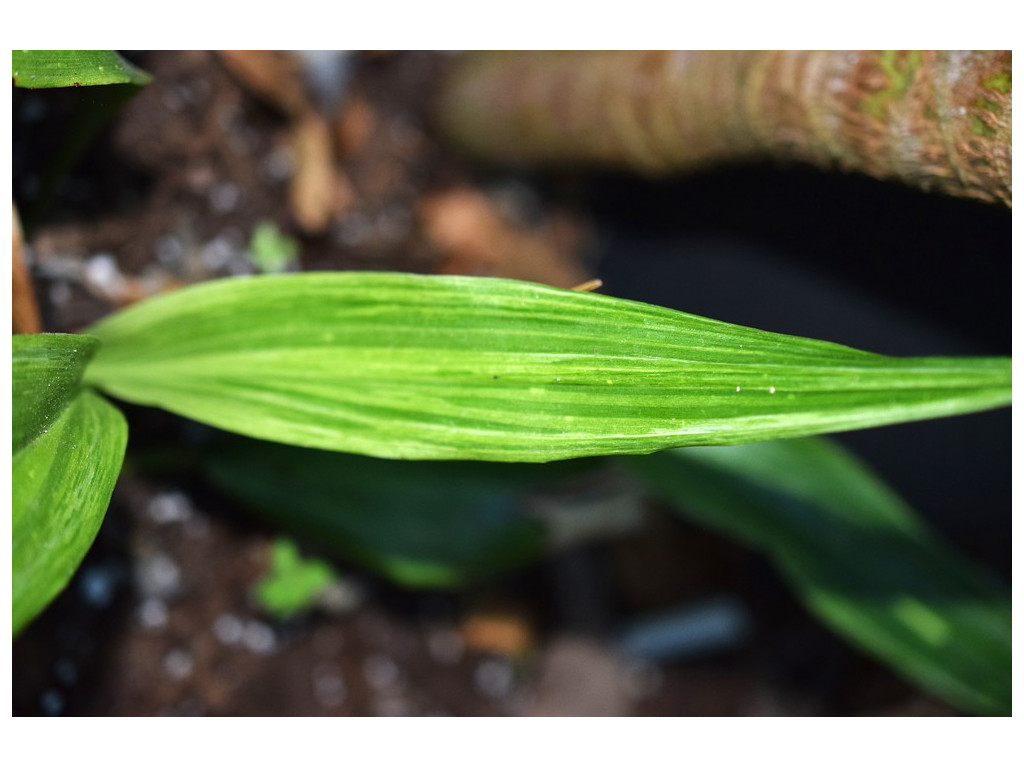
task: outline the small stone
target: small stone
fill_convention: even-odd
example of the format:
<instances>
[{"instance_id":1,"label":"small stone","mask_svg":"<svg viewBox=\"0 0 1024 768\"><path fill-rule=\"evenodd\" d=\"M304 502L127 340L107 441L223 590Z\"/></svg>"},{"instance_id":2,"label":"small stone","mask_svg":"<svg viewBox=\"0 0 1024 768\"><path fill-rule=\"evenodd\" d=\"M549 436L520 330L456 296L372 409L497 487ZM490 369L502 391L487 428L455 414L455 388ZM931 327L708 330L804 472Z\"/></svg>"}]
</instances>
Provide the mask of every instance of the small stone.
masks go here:
<instances>
[{"instance_id":1,"label":"small stone","mask_svg":"<svg viewBox=\"0 0 1024 768\"><path fill-rule=\"evenodd\" d=\"M293 152L285 145L279 145L263 159L263 174L271 181L281 182L285 181L293 175L295 162Z\"/></svg>"},{"instance_id":2,"label":"small stone","mask_svg":"<svg viewBox=\"0 0 1024 768\"><path fill-rule=\"evenodd\" d=\"M403 717L412 715L412 708L410 702L403 698L395 696L390 696L374 701L371 706L375 716L384 717Z\"/></svg>"},{"instance_id":3,"label":"small stone","mask_svg":"<svg viewBox=\"0 0 1024 768\"><path fill-rule=\"evenodd\" d=\"M65 282L59 281L52 284L49 290L49 298L52 304L56 306L61 306L67 303L72 298L72 292L70 286Z\"/></svg>"},{"instance_id":4,"label":"small stone","mask_svg":"<svg viewBox=\"0 0 1024 768\"><path fill-rule=\"evenodd\" d=\"M117 263L113 256L102 252L91 257L85 265L84 274L86 281L107 294L115 294L123 284L124 280Z\"/></svg>"},{"instance_id":5,"label":"small stone","mask_svg":"<svg viewBox=\"0 0 1024 768\"><path fill-rule=\"evenodd\" d=\"M427 635L427 645L432 658L440 664L451 666L456 664L463 658L465 647L459 631L453 628L440 628L432 631Z\"/></svg>"},{"instance_id":6,"label":"small stone","mask_svg":"<svg viewBox=\"0 0 1024 768\"><path fill-rule=\"evenodd\" d=\"M342 677L340 668L336 664L324 663L316 667L313 674L314 693L317 700L323 707L330 708L340 706L344 701L347 695L347 690Z\"/></svg>"},{"instance_id":7,"label":"small stone","mask_svg":"<svg viewBox=\"0 0 1024 768\"><path fill-rule=\"evenodd\" d=\"M162 553L152 553L141 556L137 561L135 568L135 583L138 594L145 598L153 598L168 599L174 596L180 591L182 581L180 569L173 559Z\"/></svg>"},{"instance_id":8,"label":"small stone","mask_svg":"<svg viewBox=\"0 0 1024 768\"><path fill-rule=\"evenodd\" d=\"M187 521L192 515L192 508L191 503L187 496L179 491L155 495L149 502L147 506L147 513L152 520L159 524L163 524Z\"/></svg>"},{"instance_id":9,"label":"small stone","mask_svg":"<svg viewBox=\"0 0 1024 768\"><path fill-rule=\"evenodd\" d=\"M60 714L63 710L65 706L65 700L61 692L54 688L50 688L43 692L40 698L40 706L44 714L50 716L55 716Z\"/></svg>"},{"instance_id":10,"label":"small stone","mask_svg":"<svg viewBox=\"0 0 1024 768\"><path fill-rule=\"evenodd\" d=\"M242 642L251 652L261 655L267 655L273 652L276 646L276 639L273 630L269 625L254 620L246 623L243 632Z\"/></svg>"},{"instance_id":11,"label":"small stone","mask_svg":"<svg viewBox=\"0 0 1024 768\"><path fill-rule=\"evenodd\" d=\"M185 245L179 236L172 234L168 234L159 238L156 242L154 248L156 258L159 263L166 267L174 269L180 266L184 259L186 251Z\"/></svg>"},{"instance_id":12,"label":"small stone","mask_svg":"<svg viewBox=\"0 0 1024 768\"><path fill-rule=\"evenodd\" d=\"M139 605L138 612L138 617L139 621L144 628L150 630L160 629L166 626L168 621L168 612L166 604L161 600L154 598L148 598Z\"/></svg>"},{"instance_id":13,"label":"small stone","mask_svg":"<svg viewBox=\"0 0 1024 768\"><path fill-rule=\"evenodd\" d=\"M204 245L201 251L201 258L204 265L208 270L215 272L222 269L231 263L238 250L228 238L219 235Z\"/></svg>"},{"instance_id":14,"label":"small stone","mask_svg":"<svg viewBox=\"0 0 1024 768\"><path fill-rule=\"evenodd\" d=\"M364 214L357 212L351 212L341 221L336 230L336 234L341 243L348 246L357 246L367 241L373 232L373 225Z\"/></svg>"},{"instance_id":15,"label":"small stone","mask_svg":"<svg viewBox=\"0 0 1024 768\"><path fill-rule=\"evenodd\" d=\"M53 670L55 676L60 683L67 687L73 686L78 678L78 671L75 665L70 659L64 658L60 658L54 663Z\"/></svg>"},{"instance_id":16,"label":"small stone","mask_svg":"<svg viewBox=\"0 0 1024 768\"><path fill-rule=\"evenodd\" d=\"M485 659L477 667L474 673L474 682L477 688L484 694L492 698L501 699L508 697L512 692L514 684L514 672L512 668L507 662L497 659Z\"/></svg>"},{"instance_id":17,"label":"small stone","mask_svg":"<svg viewBox=\"0 0 1024 768\"><path fill-rule=\"evenodd\" d=\"M633 660L626 662L621 678L622 688L628 697L634 700L641 700L653 696L661 687L663 678L662 673L656 665L642 660Z\"/></svg>"},{"instance_id":18,"label":"small stone","mask_svg":"<svg viewBox=\"0 0 1024 768\"><path fill-rule=\"evenodd\" d=\"M399 669L393 660L381 654L375 654L366 658L363 665L363 673L367 683L375 689L381 690L390 686L397 682L399 675Z\"/></svg>"},{"instance_id":19,"label":"small stone","mask_svg":"<svg viewBox=\"0 0 1024 768\"><path fill-rule=\"evenodd\" d=\"M243 622L237 617L232 614L225 613L218 615L213 624L213 630L214 634L221 643L225 645L235 645L241 642L243 638L245 628Z\"/></svg>"},{"instance_id":20,"label":"small stone","mask_svg":"<svg viewBox=\"0 0 1024 768\"><path fill-rule=\"evenodd\" d=\"M359 584L352 580L339 578L327 585L317 596L317 605L326 612L335 615L342 615L350 613L357 609L363 602L365 598L365 591Z\"/></svg>"},{"instance_id":21,"label":"small stone","mask_svg":"<svg viewBox=\"0 0 1024 768\"><path fill-rule=\"evenodd\" d=\"M209 194L209 199L211 207L216 211L220 213L228 213L235 209L240 197L240 192L238 186L231 182L222 182L213 186Z\"/></svg>"},{"instance_id":22,"label":"small stone","mask_svg":"<svg viewBox=\"0 0 1024 768\"><path fill-rule=\"evenodd\" d=\"M182 649L173 649L164 658L163 665L166 672L172 679L181 680L186 678L191 675L194 668L193 658L189 652Z\"/></svg>"},{"instance_id":23,"label":"small stone","mask_svg":"<svg viewBox=\"0 0 1024 768\"><path fill-rule=\"evenodd\" d=\"M107 607L113 599L117 584L117 575L113 568L101 565L94 565L83 569L79 578L79 588L83 598L89 604L97 608Z\"/></svg>"}]
</instances>

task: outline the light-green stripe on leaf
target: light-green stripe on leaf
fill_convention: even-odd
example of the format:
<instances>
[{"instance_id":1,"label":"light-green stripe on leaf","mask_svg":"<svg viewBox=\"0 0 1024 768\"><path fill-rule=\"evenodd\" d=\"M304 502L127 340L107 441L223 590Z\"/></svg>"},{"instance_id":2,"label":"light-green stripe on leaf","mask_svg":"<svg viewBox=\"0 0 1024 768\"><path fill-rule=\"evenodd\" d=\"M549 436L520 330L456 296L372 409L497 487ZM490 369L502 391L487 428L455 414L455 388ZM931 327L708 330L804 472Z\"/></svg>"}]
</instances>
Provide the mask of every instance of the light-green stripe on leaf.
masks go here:
<instances>
[{"instance_id":1,"label":"light-green stripe on leaf","mask_svg":"<svg viewBox=\"0 0 1024 768\"><path fill-rule=\"evenodd\" d=\"M12 460L12 622L15 635L65 587L92 543L101 524L123 460L128 427L121 413L97 394L78 388L78 375L98 343L86 337L42 334L13 337L12 394L14 445Z\"/></svg>"},{"instance_id":2,"label":"light-green stripe on leaf","mask_svg":"<svg viewBox=\"0 0 1024 768\"><path fill-rule=\"evenodd\" d=\"M745 328L627 300L502 279L345 272L223 279L164 295L111 316L88 331L104 343L85 375L88 381L127 401L157 406L227 430L286 443L393 458L543 461L601 454L644 453L675 446L737 443L857 428L975 411L1009 404L1012 395L1010 359L887 358L828 343Z\"/></svg>"},{"instance_id":3,"label":"light-green stripe on leaf","mask_svg":"<svg viewBox=\"0 0 1024 768\"><path fill-rule=\"evenodd\" d=\"M1009 592L988 573L941 542L886 485L838 445L819 438L725 447L693 448L628 459L629 465L688 518L733 536L771 557L811 609L831 627L917 684L966 710L985 715L1009 715L1011 708L1011 605Z\"/></svg>"}]
</instances>

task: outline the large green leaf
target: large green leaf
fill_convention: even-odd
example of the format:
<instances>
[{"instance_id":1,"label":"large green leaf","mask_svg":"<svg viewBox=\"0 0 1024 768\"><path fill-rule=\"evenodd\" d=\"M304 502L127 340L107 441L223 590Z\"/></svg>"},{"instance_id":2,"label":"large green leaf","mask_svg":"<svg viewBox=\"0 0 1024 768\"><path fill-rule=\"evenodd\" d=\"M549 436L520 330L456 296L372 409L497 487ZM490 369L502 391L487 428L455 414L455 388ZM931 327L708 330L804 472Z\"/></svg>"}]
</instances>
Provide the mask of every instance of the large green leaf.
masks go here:
<instances>
[{"instance_id":1,"label":"large green leaf","mask_svg":"<svg viewBox=\"0 0 1024 768\"><path fill-rule=\"evenodd\" d=\"M12 335L12 450L16 452L41 433L50 424L57 419L78 391L81 377L86 365L93 356L100 343L97 339L88 336L67 334Z\"/></svg>"},{"instance_id":2,"label":"large green leaf","mask_svg":"<svg viewBox=\"0 0 1024 768\"><path fill-rule=\"evenodd\" d=\"M629 459L629 465L690 518L741 540L771 556L811 609L831 627L923 687L969 711L985 714L1010 714L1011 702L1011 605L1009 593L987 573L942 543L889 488L850 455L828 440L810 438L738 446L682 449Z\"/></svg>"},{"instance_id":3,"label":"large green leaf","mask_svg":"<svg viewBox=\"0 0 1024 768\"><path fill-rule=\"evenodd\" d=\"M12 71L14 84L19 87L30 88L48 88L124 84L141 86L150 82L151 76L128 62L114 51L87 50L81 51L58 51L12 50Z\"/></svg>"},{"instance_id":4,"label":"large green leaf","mask_svg":"<svg viewBox=\"0 0 1024 768\"><path fill-rule=\"evenodd\" d=\"M848 429L962 413L1009 404L1011 396L1010 359L889 358L826 343L735 326L637 302L502 279L379 273L307 273L215 281L161 296L118 313L90 330L105 343L86 372L87 380L128 401L158 406L231 431L281 442L395 458L544 461L589 455L648 452L679 445L736 443Z\"/></svg>"},{"instance_id":5,"label":"large green leaf","mask_svg":"<svg viewBox=\"0 0 1024 768\"><path fill-rule=\"evenodd\" d=\"M538 522L521 516L522 493L573 470L576 464L530 465L491 464L475 462L402 462L239 439L216 445L204 460L205 470L214 483L278 526L300 534L405 586L435 588L453 587L517 565L540 552L544 534Z\"/></svg>"},{"instance_id":6,"label":"large green leaf","mask_svg":"<svg viewBox=\"0 0 1024 768\"><path fill-rule=\"evenodd\" d=\"M42 433L14 453L12 464L12 546L13 630L15 635L65 587L92 543L104 517L123 459L128 429L121 413L101 397L88 390L76 395Z\"/></svg>"}]
</instances>

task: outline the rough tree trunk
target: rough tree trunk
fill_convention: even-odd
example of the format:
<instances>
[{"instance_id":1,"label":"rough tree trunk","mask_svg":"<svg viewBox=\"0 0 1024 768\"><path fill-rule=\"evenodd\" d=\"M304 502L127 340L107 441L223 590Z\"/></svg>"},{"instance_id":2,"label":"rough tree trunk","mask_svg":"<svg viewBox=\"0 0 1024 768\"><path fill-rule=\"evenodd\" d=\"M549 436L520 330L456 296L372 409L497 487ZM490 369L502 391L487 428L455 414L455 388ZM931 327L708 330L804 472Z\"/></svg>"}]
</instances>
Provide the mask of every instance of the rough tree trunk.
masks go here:
<instances>
[{"instance_id":1,"label":"rough tree trunk","mask_svg":"<svg viewBox=\"0 0 1024 768\"><path fill-rule=\"evenodd\" d=\"M660 174L761 157L803 162L900 180L924 189L1011 205L1011 52L929 51L830 52L784 51L715 52L615 51L611 52L513 52L464 54L442 87L438 116L444 130L461 146L493 161L519 163L598 163Z\"/></svg>"}]
</instances>

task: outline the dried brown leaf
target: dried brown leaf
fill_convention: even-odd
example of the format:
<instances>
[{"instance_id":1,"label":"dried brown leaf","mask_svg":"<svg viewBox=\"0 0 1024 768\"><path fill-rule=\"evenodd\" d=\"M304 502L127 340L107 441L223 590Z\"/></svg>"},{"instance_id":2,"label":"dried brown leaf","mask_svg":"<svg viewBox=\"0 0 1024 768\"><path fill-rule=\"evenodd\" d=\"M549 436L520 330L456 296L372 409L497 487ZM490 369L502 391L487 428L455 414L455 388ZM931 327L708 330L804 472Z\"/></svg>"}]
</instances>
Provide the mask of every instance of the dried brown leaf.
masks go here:
<instances>
[{"instance_id":1,"label":"dried brown leaf","mask_svg":"<svg viewBox=\"0 0 1024 768\"><path fill-rule=\"evenodd\" d=\"M234 50L218 52L220 59L241 84L254 95L294 119L312 110L312 106L307 94L301 64L293 55L283 51Z\"/></svg>"},{"instance_id":2,"label":"dried brown leaf","mask_svg":"<svg viewBox=\"0 0 1024 768\"><path fill-rule=\"evenodd\" d=\"M329 128L325 118L315 113L309 113L293 127L291 138L296 160L296 170L291 182L289 201L292 215L302 230L308 234L319 234L325 231L330 222L338 190Z\"/></svg>"},{"instance_id":3,"label":"dried brown leaf","mask_svg":"<svg viewBox=\"0 0 1024 768\"><path fill-rule=\"evenodd\" d=\"M557 247L544 232L525 231L509 223L499 214L486 196L468 187L427 197L420 205L419 213L427 236L446 257L440 269L441 273L495 276L526 280L567 288L583 283L590 278L573 256L572 250Z\"/></svg>"}]
</instances>

